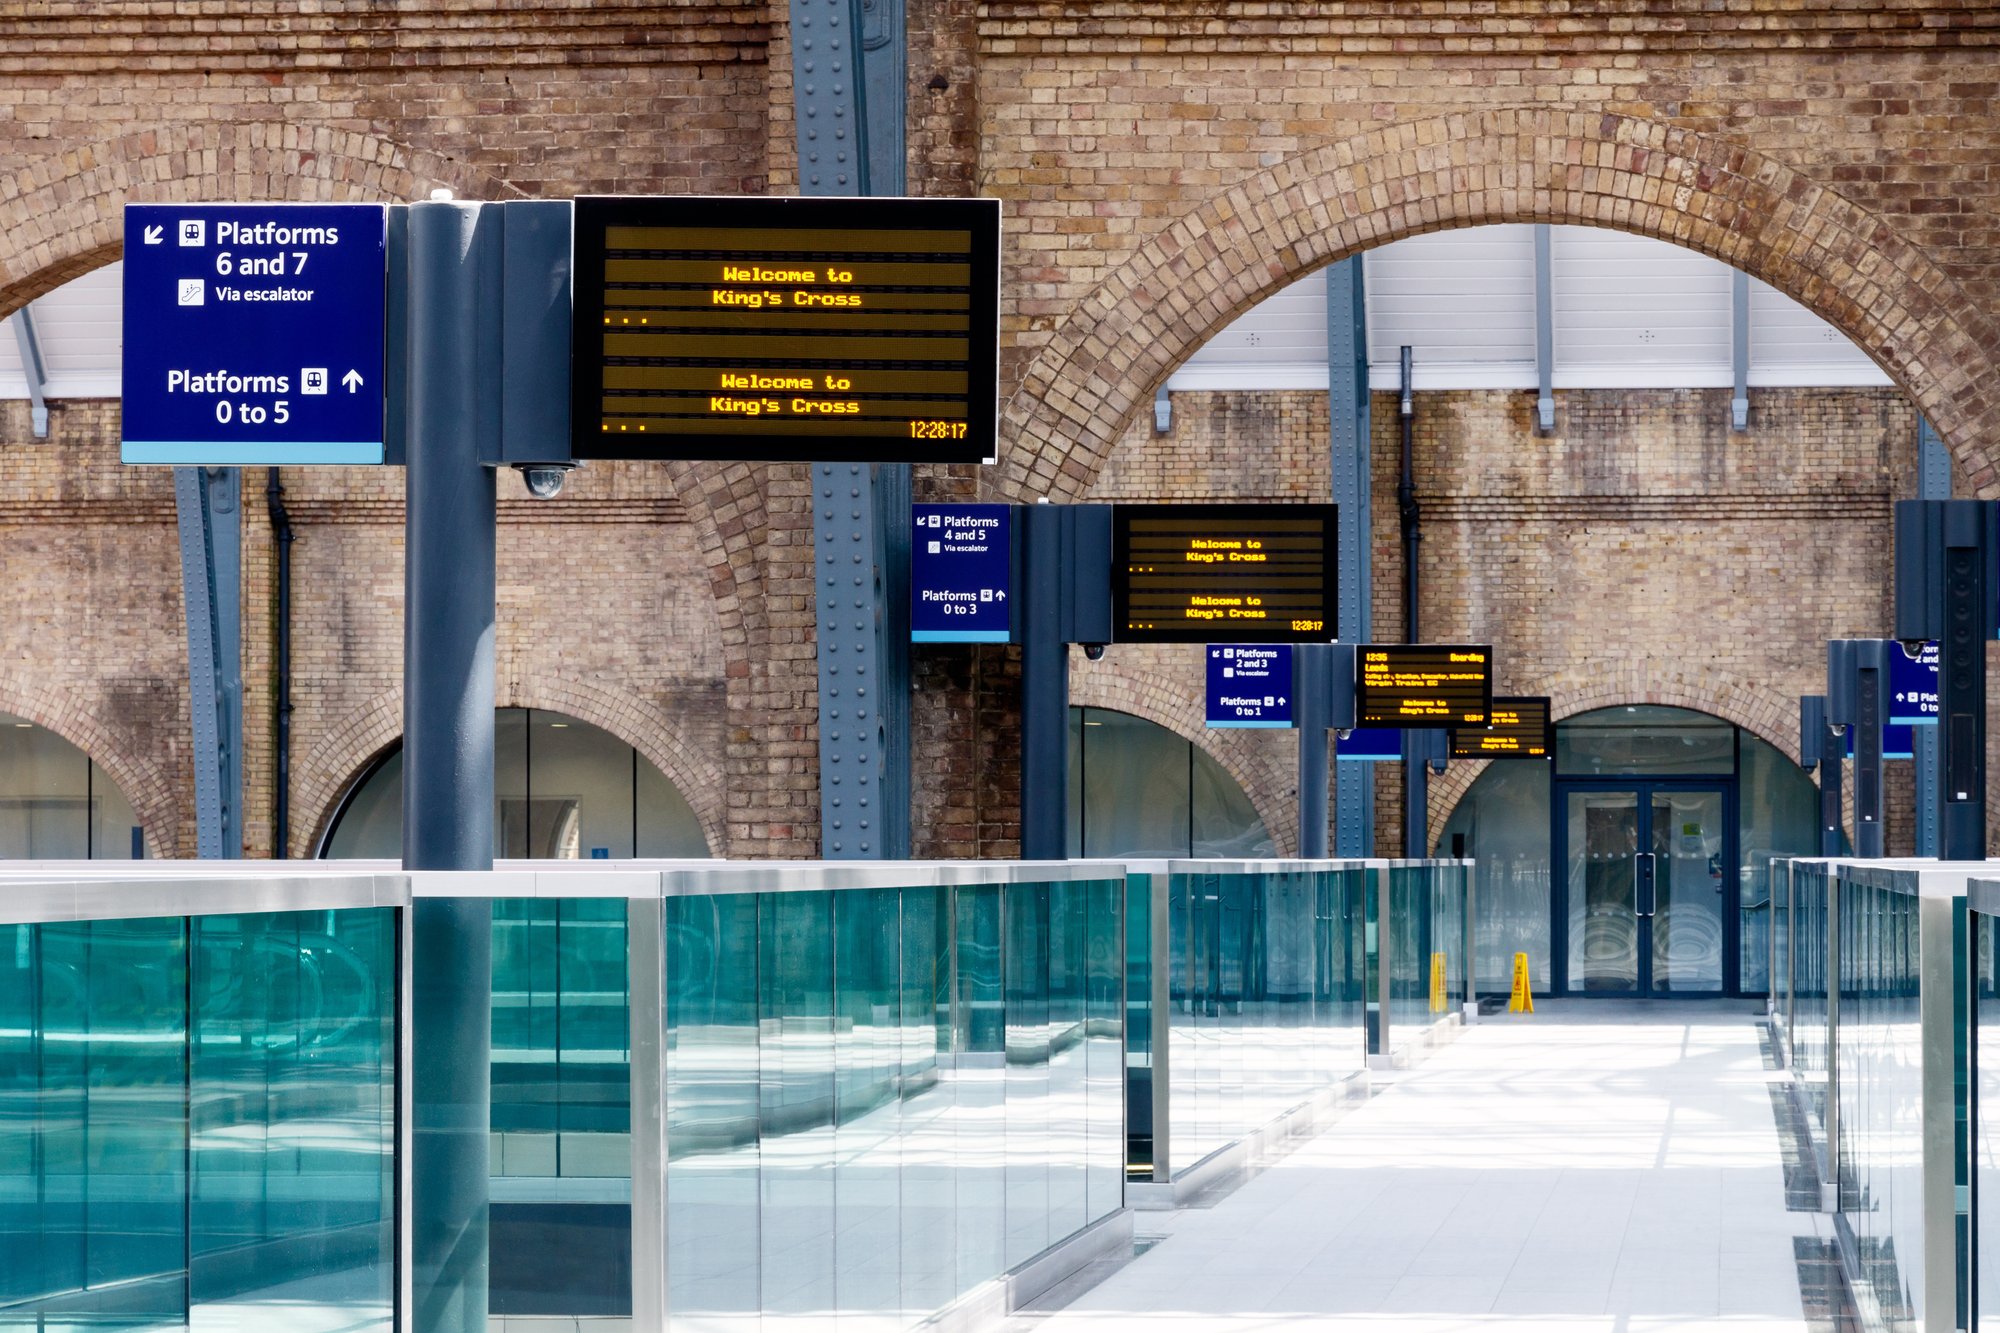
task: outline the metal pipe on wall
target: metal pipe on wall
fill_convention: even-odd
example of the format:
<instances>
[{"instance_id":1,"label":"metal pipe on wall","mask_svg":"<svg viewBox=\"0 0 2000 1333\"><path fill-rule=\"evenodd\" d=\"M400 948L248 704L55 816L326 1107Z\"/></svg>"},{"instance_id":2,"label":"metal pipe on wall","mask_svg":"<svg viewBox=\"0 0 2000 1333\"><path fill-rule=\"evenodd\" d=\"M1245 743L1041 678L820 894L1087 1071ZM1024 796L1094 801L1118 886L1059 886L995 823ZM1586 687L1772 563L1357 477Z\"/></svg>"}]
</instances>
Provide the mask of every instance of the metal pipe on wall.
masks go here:
<instances>
[{"instance_id":1,"label":"metal pipe on wall","mask_svg":"<svg viewBox=\"0 0 2000 1333\"><path fill-rule=\"evenodd\" d=\"M284 503L280 469L274 467L267 470L266 498L270 523L276 547L274 737L274 779L272 855L274 859L288 859L289 827L289 769L292 713L291 630L291 548L296 536Z\"/></svg>"}]
</instances>

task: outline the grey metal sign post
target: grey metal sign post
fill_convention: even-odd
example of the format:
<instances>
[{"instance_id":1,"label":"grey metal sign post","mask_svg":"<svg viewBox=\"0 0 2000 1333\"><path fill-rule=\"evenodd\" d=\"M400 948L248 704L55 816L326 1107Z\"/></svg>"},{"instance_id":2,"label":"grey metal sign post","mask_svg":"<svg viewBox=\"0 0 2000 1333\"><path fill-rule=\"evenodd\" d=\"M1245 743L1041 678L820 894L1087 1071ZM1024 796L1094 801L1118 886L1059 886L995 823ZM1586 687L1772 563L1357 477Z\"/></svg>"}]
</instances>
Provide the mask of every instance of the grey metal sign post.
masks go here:
<instances>
[{"instance_id":1,"label":"grey metal sign post","mask_svg":"<svg viewBox=\"0 0 2000 1333\"><path fill-rule=\"evenodd\" d=\"M1824 708L1828 722L1842 730L1852 727L1854 756L1855 849L1858 856L1878 858L1884 854L1883 745L1888 669L1887 644L1880 639L1832 640L1828 643L1828 691Z\"/></svg>"},{"instance_id":2,"label":"grey metal sign post","mask_svg":"<svg viewBox=\"0 0 2000 1333\"><path fill-rule=\"evenodd\" d=\"M1939 639L1941 781L1937 793L1940 834L1939 856L1948 860L1984 860L1986 841L1986 707L1985 646L2000 619L1993 602L2000 576L1994 565L2000 548L2000 516L1992 503L1967 500L1914 500L1896 504L1895 638L1906 643Z\"/></svg>"}]
</instances>

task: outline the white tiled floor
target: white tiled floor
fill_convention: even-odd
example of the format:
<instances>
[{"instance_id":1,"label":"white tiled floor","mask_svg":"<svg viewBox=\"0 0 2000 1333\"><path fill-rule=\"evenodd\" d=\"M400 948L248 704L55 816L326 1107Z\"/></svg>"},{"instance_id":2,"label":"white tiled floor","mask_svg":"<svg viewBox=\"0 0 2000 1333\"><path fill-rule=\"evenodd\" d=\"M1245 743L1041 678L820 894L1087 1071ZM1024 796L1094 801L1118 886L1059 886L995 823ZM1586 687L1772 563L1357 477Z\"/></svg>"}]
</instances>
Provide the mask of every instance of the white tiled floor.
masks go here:
<instances>
[{"instance_id":1,"label":"white tiled floor","mask_svg":"<svg viewBox=\"0 0 2000 1333\"><path fill-rule=\"evenodd\" d=\"M1164 1218L1165 1240L1060 1311L1019 1321L1035 1333L1137 1333L1141 1330L1351 1330L1385 1333L1499 1328L1624 1333L1709 1329L1806 1331L1792 1238L1827 1234L1814 1214L1788 1213L1768 1083L1783 1076L1764 1069L1749 1002L1574 1002L1545 1005L1536 1016L1490 1016L1325 1132L1211 1207Z\"/></svg>"}]
</instances>

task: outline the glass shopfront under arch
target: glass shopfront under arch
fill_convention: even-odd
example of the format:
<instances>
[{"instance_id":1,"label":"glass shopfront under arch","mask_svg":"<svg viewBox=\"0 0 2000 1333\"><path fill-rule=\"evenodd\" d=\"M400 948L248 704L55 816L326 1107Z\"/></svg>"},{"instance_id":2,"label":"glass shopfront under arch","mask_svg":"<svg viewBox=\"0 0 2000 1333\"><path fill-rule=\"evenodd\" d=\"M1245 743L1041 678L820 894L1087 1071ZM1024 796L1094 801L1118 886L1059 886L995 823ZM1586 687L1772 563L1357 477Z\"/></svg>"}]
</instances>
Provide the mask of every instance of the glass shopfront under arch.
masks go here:
<instances>
[{"instance_id":1,"label":"glass shopfront under arch","mask_svg":"<svg viewBox=\"0 0 2000 1333\"><path fill-rule=\"evenodd\" d=\"M1247 858L1277 856L1276 844L1239 784L1211 755L1173 731L1135 715L1096 707L1072 707L1069 711L1069 766L1068 855L1072 857L1142 856Z\"/></svg>"},{"instance_id":2,"label":"glass shopfront under arch","mask_svg":"<svg viewBox=\"0 0 2000 1333\"><path fill-rule=\"evenodd\" d=\"M1804 771L1768 742L1724 720L1680 707L1633 705L1590 711L1559 722L1554 761L1495 761L1479 774L1444 825L1436 846L1477 858L1478 972L1488 990L1503 989L1517 953L1526 953L1533 985L1538 993L1622 995L1747 995L1767 992L1770 912L1767 866L1773 855L1810 854L1817 846L1817 789Z\"/></svg>"},{"instance_id":3,"label":"glass shopfront under arch","mask_svg":"<svg viewBox=\"0 0 2000 1333\"><path fill-rule=\"evenodd\" d=\"M0 713L0 859L139 859L144 856L142 828L133 807L102 767L81 749L45 727L10 714Z\"/></svg>"},{"instance_id":4,"label":"glass shopfront under arch","mask_svg":"<svg viewBox=\"0 0 2000 1333\"><path fill-rule=\"evenodd\" d=\"M603 859L705 857L710 852L695 813L673 783L629 744L599 727L555 712L502 707L495 717L495 857L546 859ZM399 740L353 785L329 826L318 853L325 858L400 858L404 754Z\"/></svg>"}]
</instances>

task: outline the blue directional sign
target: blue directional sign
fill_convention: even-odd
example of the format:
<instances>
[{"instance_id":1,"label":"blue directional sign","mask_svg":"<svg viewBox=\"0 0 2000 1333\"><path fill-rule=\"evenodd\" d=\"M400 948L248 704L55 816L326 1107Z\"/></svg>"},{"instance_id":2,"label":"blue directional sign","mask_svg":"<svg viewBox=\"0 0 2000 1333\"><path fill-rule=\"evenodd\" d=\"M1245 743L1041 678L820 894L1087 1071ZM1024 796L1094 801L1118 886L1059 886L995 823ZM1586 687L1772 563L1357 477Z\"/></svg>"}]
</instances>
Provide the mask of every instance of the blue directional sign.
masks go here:
<instances>
[{"instance_id":1,"label":"blue directional sign","mask_svg":"<svg viewBox=\"0 0 2000 1333\"><path fill-rule=\"evenodd\" d=\"M1293 704L1293 645L1210 645L1206 646L1207 726L1211 728L1289 728L1295 724Z\"/></svg>"},{"instance_id":2,"label":"blue directional sign","mask_svg":"<svg viewBox=\"0 0 2000 1333\"><path fill-rule=\"evenodd\" d=\"M1910 759L1914 757L1914 732L1912 726L1891 723L1883 725L1882 759ZM1846 727L1845 757L1850 760L1855 759L1855 744L1856 728Z\"/></svg>"},{"instance_id":3,"label":"blue directional sign","mask_svg":"<svg viewBox=\"0 0 2000 1333\"><path fill-rule=\"evenodd\" d=\"M1939 644L1935 641L1924 642L1915 657L1898 642L1889 646L1889 722L1901 725L1936 725L1939 717Z\"/></svg>"},{"instance_id":4,"label":"blue directional sign","mask_svg":"<svg viewBox=\"0 0 2000 1333\"><path fill-rule=\"evenodd\" d=\"M1011 575L1012 506L996 504L913 504L913 524L911 562L911 641L916 642L1007 643L1012 639Z\"/></svg>"},{"instance_id":5,"label":"blue directional sign","mask_svg":"<svg viewBox=\"0 0 2000 1333\"><path fill-rule=\"evenodd\" d=\"M240 204L127 205L125 227L122 461L129 463L224 466L382 463L384 434L385 206L368 204Z\"/></svg>"},{"instance_id":6,"label":"blue directional sign","mask_svg":"<svg viewBox=\"0 0 2000 1333\"><path fill-rule=\"evenodd\" d=\"M1355 728L1336 742L1336 758L1342 761L1384 762L1402 759L1403 730L1399 729L1381 728Z\"/></svg>"}]
</instances>

